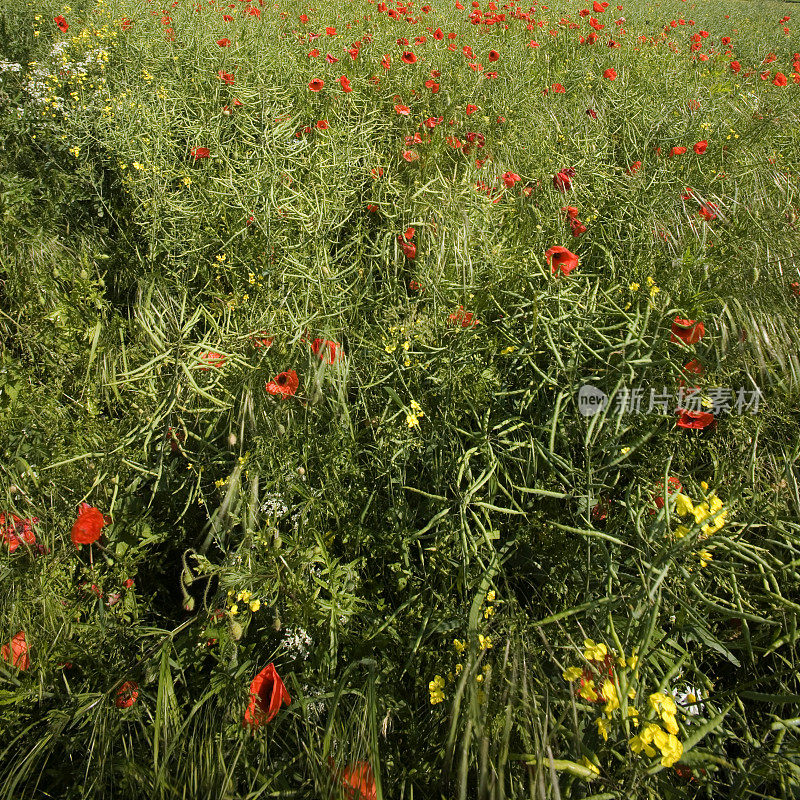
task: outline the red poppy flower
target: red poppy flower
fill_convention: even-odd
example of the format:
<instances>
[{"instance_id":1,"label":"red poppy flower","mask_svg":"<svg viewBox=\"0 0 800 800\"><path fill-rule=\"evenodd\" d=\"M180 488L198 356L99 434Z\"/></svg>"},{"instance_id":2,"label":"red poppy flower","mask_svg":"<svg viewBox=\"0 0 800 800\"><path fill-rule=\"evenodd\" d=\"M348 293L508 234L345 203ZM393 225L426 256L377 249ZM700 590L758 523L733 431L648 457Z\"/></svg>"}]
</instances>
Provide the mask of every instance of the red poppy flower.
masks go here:
<instances>
[{"instance_id":1,"label":"red poppy flower","mask_svg":"<svg viewBox=\"0 0 800 800\"><path fill-rule=\"evenodd\" d=\"M587 231L587 227L577 218L570 218L569 222L571 227L572 236L576 238L581 235Z\"/></svg>"},{"instance_id":2,"label":"red poppy flower","mask_svg":"<svg viewBox=\"0 0 800 800\"><path fill-rule=\"evenodd\" d=\"M312 91L317 92L321 90L324 86L324 82L320 79L314 79L308 83L308 88Z\"/></svg>"},{"instance_id":3,"label":"red poppy flower","mask_svg":"<svg viewBox=\"0 0 800 800\"><path fill-rule=\"evenodd\" d=\"M330 64L337 63L339 59L335 57L330 54L326 54L326 61Z\"/></svg>"},{"instance_id":4,"label":"red poppy flower","mask_svg":"<svg viewBox=\"0 0 800 800\"><path fill-rule=\"evenodd\" d=\"M307 57L311 58L315 58L319 56L321 52L316 48L314 48L308 52Z\"/></svg>"},{"instance_id":5,"label":"red poppy flower","mask_svg":"<svg viewBox=\"0 0 800 800\"><path fill-rule=\"evenodd\" d=\"M316 122L316 128L322 130L326 130L329 128L329 124L327 120L320 120Z\"/></svg>"},{"instance_id":6,"label":"red poppy flower","mask_svg":"<svg viewBox=\"0 0 800 800\"><path fill-rule=\"evenodd\" d=\"M168 430L166 437L170 443L171 451L174 452L178 451L181 443L185 440L185 434L183 430L179 429L176 432L171 426Z\"/></svg>"},{"instance_id":7,"label":"red poppy flower","mask_svg":"<svg viewBox=\"0 0 800 800\"><path fill-rule=\"evenodd\" d=\"M683 366L683 370L688 373L693 374L700 376L704 375L704 369L700 361L693 359Z\"/></svg>"},{"instance_id":8,"label":"red poppy flower","mask_svg":"<svg viewBox=\"0 0 800 800\"><path fill-rule=\"evenodd\" d=\"M412 243L406 241L400 237L398 237L400 244L402 250L406 257L412 260L416 259L417 252L417 248L416 244Z\"/></svg>"},{"instance_id":9,"label":"red poppy flower","mask_svg":"<svg viewBox=\"0 0 800 800\"><path fill-rule=\"evenodd\" d=\"M23 671L28 669L30 665L29 652L29 647L26 641L25 632L21 630L12 638L9 644L4 644L0 650L3 660L10 663L14 666Z\"/></svg>"},{"instance_id":10,"label":"red poppy flower","mask_svg":"<svg viewBox=\"0 0 800 800\"><path fill-rule=\"evenodd\" d=\"M301 14L299 18L299 19L303 24L307 23L309 19L307 15L305 14Z\"/></svg>"},{"instance_id":11,"label":"red poppy flower","mask_svg":"<svg viewBox=\"0 0 800 800\"><path fill-rule=\"evenodd\" d=\"M200 367L201 371L206 371L211 367L220 368L228 357L215 351L209 351L201 356L201 362L205 364L205 366Z\"/></svg>"},{"instance_id":12,"label":"red poppy flower","mask_svg":"<svg viewBox=\"0 0 800 800\"><path fill-rule=\"evenodd\" d=\"M348 800L377 800L377 790L374 775L370 764L365 761L358 761L353 764L348 764L341 773L339 778L345 790L345 794Z\"/></svg>"},{"instance_id":13,"label":"red poppy flower","mask_svg":"<svg viewBox=\"0 0 800 800\"><path fill-rule=\"evenodd\" d=\"M224 38L217 40L218 47L227 47L231 44L230 40L226 38Z\"/></svg>"},{"instance_id":14,"label":"red poppy flower","mask_svg":"<svg viewBox=\"0 0 800 800\"><path fill-rule=\"evenodd\" d=\"M699 341L705 334L704 323L693 320L683 319L676 317L671 326L671 337L670 341L675 343L682 341L687 344L693 344Z\"/></svg>"},{"instance_id":15,"label":"red poppy flower","mask_svg":"<svg viewBox=\"0 0 800 800\"><path fill-rule=\"evenodd\" d=\"M597 119L597 114L595 110L590 108L586 110L586 113L592 117L593 119Z\"/></svg>"},{"instance_id":16,"label":"red poppy flower","mask_svg":"<svg viewBox=\"0 0 800 800\"><path fill-rule=\"evenodd\" d=\"M796 282L792 282L790 285L790 290L791 288L792 293L799 297L800 297L800 283Z\"/></svg>"},{"instance_id":17,"label":"red poppy flower","mask_svg":"<svg viewBox=\"0 0 800 800\"><path fill-rule=\"evenodd\" d=\"M127 17L123 17L120 22L120 26L123 31L127 31L131 28L133 24L131 20Z\"/></svg>"},{"instance_id":18,"label":"red poppy flower","mask_svg":"<svg viewBox=\"0 0 800 800\"><path fill-rule=\"evenodd\" d=\"M682 492L683 488L681 483L677 477L669 476L667 483L667 494L671 495L675 492ZM660 509L664 507L663 488L663 480L661 480L655 485L659 492L654 499L655 505Z\"/></svg>"},{"instance_id":19,"label":"red poppy flower","mask_svg":"<svg viewBox=\"0 0 800 800\"><path fill-rule=\"evenodd\" d=\"M698 214L708 221L711 221L717 218L717 214L716 209L717 209L717 205L709 202L704 204L702 208L699 210Z\"/></svg>"},{"instance_id":20,"label":"red poppy flower","mask_svg":"<svg viewBox=\"0 0 800 800\"><path fill-rule=\"evenodd\" d=\"M342 90L346 93L352 92L352 88L349 79L344 75L339 78L339 80Z\"/></svg>"},{"instance_id":21,"label":"red poppy flower","mask_svg":"<svg viewBox=\"0 0 800 800\"><path fill-rule=\"evenodd\" d=\"M24 542L29 545L34 545L36 541L32 526L38 522L38 518L22 519L12 513L11 520L7 522L5 513L0 512L0 537L9 547L10 552L14 552L18 548L20 544Z\"/></svg>"},{"instance_id":22,"label":"red poppy flower","mask_svg":"<svg viewBox=\"0 0 800 800\"><path fill-rule=\"evenodd\" d=\"M387 70L390 68L391 64L391 60L389 55L384 55L381 60L381 64L384 69Z\"/></svg>"},{"instance_id":23,"label":"red poppy flower","mask_svg":"<svg viewBox=\"0 0 800 800\"><path fill-rule=\"evenodd\" d=\"M280 709L282 704L291 705L291 699L285 686L275 670L274 664L270 662L253 680L250 687L250 700L243 719L243 726L257 727L272 720Z\"/></svg>"},{"instance_id":24,"label":"red poppy flower","mask_svg":"<svg viewBox=\"0 0 800 800\"><path fill-rule=\"evenodd\" d=\"M500 56L499 52L495 50L492 50L489 52L488 59L491 63L492 62L499 60Z\"/></svg>"},{"instance_id":25,"label":"red poppy flower","mask_svg":"<svg viewBox=\"0 0 800 800\"><path fill-rule=\"evenodd\" d=\"M286 397L290 397L295 394L299 386L299 378L294 370L289 370L279 374L265 385L267 393L277 396Z\"/></svg>"},{"instance_id":26,"label":"red poppy flower","mask_svg":"<svg viewBox=\"0 0 800 800\"><path fill-rule=\"evenodd\" d=\"M195 160L208 158L210 155L210 150L205 147L196 147L191 150L191 154Z\"/></svg>"},{"instance_id":27,"label":"red poppy flower","mask_svg":"<svg viewBox=\"0 0 800 800\"><path fill-rule=\"evenodd\" d=\"M404 105L400 104L395 104L394 109L398 115L409 116L410 112L410 108Z\"/></svg>"},{"instance_id":28,"label":"red poppy flower","mask_svg":"<svg viewBox=\"0 0 800 800\"><path fill-rule=\"evenodd\" d=\"M224 70L219 70L218 73L219 78L227 85L234 85L235 79L233 75L223 71Z\"/></svg>"},{"instance_id":29,"label":"red poppy flower","mask_svg":"<svg viewBox=\"0 0 800 800\"><path fill-rule=\"evenodd\" d=\"M785 87L787 84L787 79L785 75L781 72L777 72L775 77L773 81L773 84L780 87Z\"/></svg>"},{"instance_id":30,"label":"red poppy flower","mask_svg":"<svg viewBox=\"0 0 800 800\"><path fill-rule=\"evenodd\" d=\"M703 429L715 423L714 413L694 411L690 411L683 409L679 409L675 412L679 415L677 422L677 426L687 429Z\"/></svg>"},{"instance_id":31,"label":"red poppy flower","mask_svg":"<svg viewBox=\"0 0 800 800\"><path fill-rule=\"evenodd\" d=\"M316 337L311 345L312 352L317 355L328 364L333 364L341 355L341 344L334 341L326 340Z\"/></svg>"},{"instance_id":32,"label":"red poppy flower","mask_svg":"<svg viewBox=\"0 0 800 800\"><path fill-rule=\"evenodd\" d=\"M502 177L505 186L512 189L517 181L522 180L518 174L511 172L505 172Z\"/></svg>"},{"instance_id":33,"label":"red poppy flower","mask_svg":"<svg viewBox=\"0 0 800 800\"><path fill-rule=\"evenodd\" d=\"M416 292L420 292L423 291L423 286L417 281L412 278L409 282L409 290Z\"/></svg>"},{"instance_id":34,"label":"red poppy flower","mask_svg":"<svg viewBox=\"0 0 800 800\"><path fill-rule=\"evenodd\" d=\"M402 61L407 64L414 64L417 60L417 56L413 52L409 51L405 51L401 57Z\"/></svg>"},{"instance_id":35,"label":"red poppy flower","mask_svg":"<svg viewBox=\"0 0 800 800\"><path fill-rule=\"evenodd\" d=\"M431 90L432 93L437 93L440 89L440 85L433 80L429 79L425 81L425 87Z\"/></svg>"},{"instance_id":36,"label":"red poppy flower","mask_svg":"<svg viewBox=\"0 0 800 800\"><path fill-rule=\"evenodd\" d=\"M334 27L326 27L326 33L328 36L332 36L336 35L336 28Z\"/></svg>"},{"instance_id":37,"label":"red poppy flower","mask_svg":"<svg viewBox=\"0 0 800 800\"><path fill-rule=\"evenodd\" d=\"M120 686L116 695L115 704L117 708L130 708L138 699L139 694L138 689L138 684L133 681L127 681Z\"/></svg>"},{"instance_id":38,"label":"red poppy flower","mask_svg":"<svg viewBox=\"0 0 800 800\"><path fill-rule=\"evenodd\" d=\"M466 109L466 113L467 115L471 115L475 112L479 110L479 106L472 104L467 104Z\"/></svg>"},{"instance_id":39,"label":"red poppy flower","mask_svg":"<svg viewBox=\"0 0 800 800\"><path fill-rule=\"evenodd\" d=\"M703 154L707 151L708 141L706 140L701 140L693 145L693 150L695 154Z\"/></svg>"},{"instance_id":40,"label":"red poppy flower","mask_svg":"<svg viewBox=\"0 0 800 800\"><path fill-rule=\"evenodd\" d=\"M572 188L571 178L575 176L575 170L571 168L559 171L554 177L553 182L555 188L564 193L568 189Z\"/></svg>"},{"instance_id":41,"label":"red poppy flower","mask_svg":"<svg viewBox=\"0 0 800 800\"><path fill-rule=\"evenodd\" d=\"M741 65L740 64L737 60L732 60L729 65L731 70L735 73L739 73L741 69Z\"/></svg>"},{"instance_id":42,"label":"red poppy flower","mask_svg":"<svg viewBox=\"0 0 800 800\"><path fill-rule=\"evenodd\" d=\"M438 28L434 31L433 36L437 41L441 41L444 37L444 33L442 32L441 28Z\"/></svg>"},{"instance_id":43,"label":"red poppy flower","mask_svg":"<svg viewBox=\"0 0 800 800\"><path fill-rule=\"evenodd\" d=\"M578 256L561 246L553 246L548 249L545 254L546 259L551 268L552 275L560 272L562 275L567 276L578 266Z\"/></svg>"},{"instance_id":44,"label":"red poppy flower","mask_svg":"<svg viewBox=\"0 0 800 800\"><path fill-rule=\"evenodd\" d=\"M71 537L74 545L79 549L81 544L90 544L96 541L100 538L102 528L111 522L111 518L102 514L98 508L90 506L88 503L83 502L80 507L79 513L71 531Z\"/></svg>"},{"instance_id":45,"label":"red poppy flower","mask_svg":"<svg viewBox=\"0 0 800 800\"><path fill-rule=\"evenodd\" d=\"M448 317L449 324L454 325L459 325L463 328L474 327L480 324L478 320L474 318L474 313L464 311L463 306L459 306L459 309Z\"/></svg>"},{"instance_id":46,"label":"red poppy flower","mask_svg":"<svg viewBox=\"0 0 800 800\"><path fill-rule=\"evenodd\" d=\"M611 81L615 80L617 76L616 70L613 68L607 68L603 73L603 77Z\"/></svg>"},{"instance_id":47,"label":"red poppy flower","mask_svg":"<svg viewBox=\"0 0 800 800\"><path fill-rule=\"evenodd\" d=\"M59 15L54 18L54 21L58 28L64 33L66 33L69 27L69 25L64 17Z\"/></svg>"}]
</instances>

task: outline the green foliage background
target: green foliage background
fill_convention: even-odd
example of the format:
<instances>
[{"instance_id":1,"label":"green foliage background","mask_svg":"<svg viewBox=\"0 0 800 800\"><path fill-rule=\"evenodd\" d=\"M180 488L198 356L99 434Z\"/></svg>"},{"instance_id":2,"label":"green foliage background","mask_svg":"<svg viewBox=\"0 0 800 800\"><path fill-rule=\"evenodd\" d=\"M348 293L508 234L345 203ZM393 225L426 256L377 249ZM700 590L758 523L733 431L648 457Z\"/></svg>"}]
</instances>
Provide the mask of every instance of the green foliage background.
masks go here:
<instances>
[{"instance_id":1,"label":"green foliage background","mask_svg":"<svg viewBox=\"0 0 800 800\"><path fill-rule=\"evenodd\" d=\"M259 5L260 16L213 6L100 3L68 8L15 1L0 10L0 60L22 66L0 72L0 431L0 504L5 513L37 518L35 546L0 551L0 640L25 630L32 662L25 672L0 662L0 798L337 796L343 791L329 766L369 760L384 797L798 797L797 640L800 489L798 485L798 349L797 244L798 86L773 86L774 69L790 77L799 42L784 4L632 4L592 14L607 25L595 45L578 44L591 30L574 2L534 13L546 25L472 26L466 8L407 9L417 27L389 19L372 4ZM584 637L640 660L618 676L644 716L650 692L699 688L700 714L679 713L682 772L630 751L631 717L615 718L608 741L596 729L600 709L573 692L561 672L580 664ZM683 365L696 356L706 367L705 386L761 387L759 413L724 416L712 430L686 432L658 415L579 415L578 387L678 386ZM703 542L699 524L677 539L674 505L657 510L658 483L673 475L697 502L705 480L729 508L726 526ZM286 684L293 703L253 735L241 728L251 679L272 661ZM99 544L75 550L69 532L83 500L113 517ZM669 343L675 316L705 321L706 336L693 347ZM544 253L556 244L576 252L581 263L569 277L552 277ZM290 368L301 378L295 398L270 397L264 383ZM471 70L460 48L466 43L483 62L497 48L497 80ZM521 178L497 199L475 189L508 172ZM315 338L339 342L343 355L329 365L309 348ZM127 710L115 707L116 690L128 679L139 684L139 700ZM481 132L486 148L466 155L446 140ZM562 209L576 206L588 232L573 239ZM577 172L567 196L553 189L552 176L570 166ZM690 34L703 28L706 61L690 60ZM397 236L413 226L417 258L404 257ZM685 188L720 212L706 223ZM445 676L444 703L431 703L428 683ZM450 324L459 307L475 313L475 328ZM452 52L424 27L458 33ZM226 356L220 369L202 361L209 351ZM60 13L70 22L62 35L50 20ZM399 62L408 47L420 57L416 65ZM696 23L662 30L682 14ZM398 35L428 39L399 48ZM418 129L431 142L406 145ZM441 90L424 88L435 69ZM343 49L363 41L356 60Z\"/></svg>"}]
</instances>

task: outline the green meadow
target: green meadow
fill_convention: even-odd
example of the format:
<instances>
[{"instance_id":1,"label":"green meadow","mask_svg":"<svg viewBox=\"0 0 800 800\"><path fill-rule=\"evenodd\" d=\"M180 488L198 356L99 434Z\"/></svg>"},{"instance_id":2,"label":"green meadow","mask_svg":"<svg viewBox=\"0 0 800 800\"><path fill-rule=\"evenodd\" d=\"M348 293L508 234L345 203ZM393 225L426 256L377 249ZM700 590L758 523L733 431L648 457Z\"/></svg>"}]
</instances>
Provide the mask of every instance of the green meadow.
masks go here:
<instances>
[{"instance_id":1,"label":"green meadow","mask_svg":"<svg viewBox=\"0 0 800 800\"><path fill-rule=\"evenodd\" d=\"M0 17L0 800L257 800L276 797L333 800L800 798L800 268L800 40L792 2L559 2L531 5L486 1L101 0L68 6L37 0L9 0Z\"/></svg>"}]
</instances>

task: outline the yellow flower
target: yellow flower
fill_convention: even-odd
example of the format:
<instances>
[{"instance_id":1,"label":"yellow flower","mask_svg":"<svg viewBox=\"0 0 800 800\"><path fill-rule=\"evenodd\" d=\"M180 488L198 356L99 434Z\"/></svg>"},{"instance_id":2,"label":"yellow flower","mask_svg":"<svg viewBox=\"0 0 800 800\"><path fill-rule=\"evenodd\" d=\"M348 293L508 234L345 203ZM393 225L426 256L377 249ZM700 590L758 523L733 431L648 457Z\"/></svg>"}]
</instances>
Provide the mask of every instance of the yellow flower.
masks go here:
<instances>
[{"instance_id":1,"label":"yellow flower","mask_svg":"<svg viewBox=\"0 0 800 800\"><path fill-rule=\"evenodd\" d=\"M629 290L632 291L636 291L640 288L640 284L636 282L632 282L629 286Z\"/></svg>"},{"instance_id":2,"label":"yellow flower","mask_svg":"<svg viewBox=\"0 0 800 800\"><path fill-rule=\"evenodd\" d=\"M192 179L187 176L182 179L183 185L188 186L192 184Z\"/></svg>"},{"instance_id":3,"label":"yellow flower","mask_svg":"<svg viewBox=\"0 0 800 800\"><path fill-rule=\"evenodd\" d=\"M224 254L218 254L216 257L216 261L220 263L224 263L226 260L226 255Z\"/></svg>"},{"instance_id":4,"label":"yellow flower","mask_svg":"<svg viewBox=\"0 0 800 800\"><path fill-rule=\"evenodd\" d=\"M582 670L578 667L570 667L565 670L562 674L563 679L570 682L573 682L579 678L582 674Z\"/></svg>"},{"instance_id":5,"label":"yellow flower","mask_svg":"<svg viewBox=\"0 0 800 800\"><path fill-rule=\"evenodd\" d=\"M421 408L419 404L418 404L416 400L411 400L410 404L410 408L414 411L417 412L421 412Z\"/></svg>"},{"instance_id":6,"label":"yellow flower","mask_svg":"<svg viewBox=\"0 0 800 800\"><path fill-rule=\"evenodd\" d=\"M585 651L584 652L584 656L587 660L602 661L604 660L608 652L607 647L604 643L596 643L590 639L586 639L584 642Z\"/></svg>"},{"instance_id":7,"label":"yellow flower","mask_svg":"<svg viewBox=\"0 0 800 800\"><path fill-rule=\"evenodd\" d=\"M238 612L238 608L237 604L233 604L230 609L230 613L233 617L234 616L239 613Z\"/></svg>"},{"instance_id":8,"label":"yellow flower","mask_svg":"<svg viewBox=\"0 0 800 800\"><path fill-rule=\"evenodd\" d=\"M409 428L418 427L419 425L419 418L414 413L410 413L406 415L406 422Z\"/></svg>"},{"instance_id":9,"label":"yellow flower","mask_svg":"<svg viewBox=\"0 0 800 800\"><path fill-rule=\"evenodd\" d=\"M694 513L694 508L691 499L687 496L681 493L677 493L675 496L675 509L678 516L682 517L688 514Z\"/></svg>"},{"instance_id":10,"label":"yellow flower","mask_svg":"<svg viewBox=\"0 0 800 800\"><path fill-rule=\"evenodd\" d=\"M609 718L615 710L619 709L620 705L619 698L616 691L615 685L607 677L601 686L601 693L604 699L607 701L604 707L604 712Z\"/></svg>"},{"instance_id":11,"label":"yellow flower","mask_svg":"<svg viewBox=\"0 0 800 800\"><path fill-rule=\"evenodd\" d=\"M660 693L654 693L649 696L649 702L652 708L657 712L668 732L673 735L678 733L678 727L675 718L677 711L677 707L674 700L671 696Z\"/></svg>"},{"instance_id":12,"label":"yellow flower","mask_svg":"<svg viewBox=\"0 0 800 800\"><path fill-rule=\"evenodd\" d=\"M493 646L490 637L479 634L478 637L480 646L482 650L491 649Z\"/></svg>"},{"instance_id":13,"label":"yellow flower","mask_svg":"<svg viewBox=\"0 0 800 800\"><path fill-rule=\"evenodd\" d=\"M444 695L443 691L445 684L444 678L440 675L436 675L433 680L429 682L430 702L432 704L436 704L442 702L444 699Z\"/></svg>"},{"instance_id":14,"label":"yellow flower","mask_svg":"<svg viewBox=\"0 0 800 800\"><path fill-rule=\"evenodd\" d=\"M495 610L493 606L489 606L484 609L484 618L487 619L493 615Z\"/></svg>"},{"instance_id":15,"label":"yellow flower","mask_svg":"<svg viewBox=\"0 0 800 800\"><path fill-rule=\"evenodd\" d=\"M682 538L689 533L689 528L683 525L679 525L675 530L674 534L676 538Z\"/></svg>"},{"instance_id":16,"label":"yellow flower","mask_svg":"<svg viewBox=\"0 0 800 800\"><path fill-rule=\"evenodd\" d=\"M458 639L454 639L453 644L456 652L460 654L464 652L466 648L466 644L462 641Z\"/></svg>"},{"instance_id":17,"label":"yellow flower","mask_svg":"<svg viewBox=\"0 0 800 800\"><path fill-rule=\"evenodd\" d=\"M456 676L460 675L463 670L463 664L459 663L457 663L455 668L455 672Z\"/></svg>"},{"instance_id":18,"label":"yellow flower","mask_svg":"<svg viewBox=\"0 0 800 800\"><path fill-rule=\"evenodd\" d=\"M496 594L494 590L489 590L486 595L486 600L489 602L494 602L496 597Z\"/></svg>"},{"instance_id":19,"label":"yellow flower","mask_svg":"<svg viewBox=\"0 0 800 800\"><path fill-rule=\"evenodd\" d=\"M260 609L261 605L260 600L255 600L250 603L250 608L251 612L255 613L256 612Z\"/></svg>"},{"instance_id":20,"label":"yellow flower","mask_svg":"<svg viewBox=\"0 0 800 800\"><path fill-rule=\"evenodd\" d=\"M597 718L596 722L598 727L598 731L603 737L604 741L608 741L608 732L609 728L608 721L602 716Z\"/></svg>"},{"instance_id":21,"label":"yellow flower","mask_svg":"<svg viewBox=\"0 0 800 800\"><path fill-rule=\"evenodd\" d=\"M706 549L701 549L698 553L701 568L706 567L708 563L712 560L712 555L710 551Z\"/></svg>"},{"instance_id":22,"label":"yellow flower","mask_svg":"<svg viewBox=\"0 0 800 800\"><path fill-rule=\"evenodd\" d=\"M595 702L598 700L598 696L594 688L594 680L589 680L581 685L579 692L579 695L584 699L588 701Z\"/></svg>"},{"instance_id":23,"label":"yellow flower","mask_svg":"<svg viewBox=\"0 0 800 800\"><path fill-rule=\"evenodd\" d=\"M653 740L656 745L662 753L661 765L665 767L671 767L681 756L683 752L683 746L676 736L671 733L667 733L658 728L654 733Z\"/></svg>"},{"instance_id":24,"label":"yellow flower","mask_svg":"<svg viewBox=\"0 0 800 800\"><path fill-rule=\"evenodd\" d=\"M646 723L643 729L635 736L628 741L632 752L637 753L644 751L647 756L652 757L656 755L656 750L651 746L656 732L661 730L658 726L652 723Z\"/></svg>"}]
</instances>

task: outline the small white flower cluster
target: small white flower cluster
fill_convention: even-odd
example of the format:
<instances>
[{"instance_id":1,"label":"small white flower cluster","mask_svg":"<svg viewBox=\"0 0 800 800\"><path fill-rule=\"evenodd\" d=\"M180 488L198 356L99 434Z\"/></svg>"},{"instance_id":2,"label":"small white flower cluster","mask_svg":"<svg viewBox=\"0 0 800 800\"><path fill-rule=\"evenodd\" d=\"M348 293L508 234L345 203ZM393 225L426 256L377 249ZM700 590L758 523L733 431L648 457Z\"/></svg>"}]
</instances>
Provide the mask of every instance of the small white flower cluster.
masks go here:
<instances>
[{"instance_id":1,"label":"small white flower cluster","mask_svg":"<svg viewBox=\"0 0 800 800\"><path fill-rule=\"evenodd\" d=\"M64 111L66 99L55 92L55 83L60 80L89 76L90 72L102 72L108 60L108 51L101 47L87 51L81 61L71 62L65 50L69 47L69 41L65 40L55 43L44 62L31 62L32 69L23 87L36 106L43 106L54 111ZM103 89L95 88L95 98L103 99ZM20 65L10 64L8 71L19 71ZM7 70L0 68L0 72Z\"/></svg>"},{"instance_id":2,"label":"small white flower cluster","mask_svg":"<svg viewBox=\"0 0 800 800\"><path fill-rule=\"evenodd\" d=\"M288 512L288 508L280 495L271 495L266 497L264 501L260 507L260 511L268 516L268 518L278 520Z\"/></svg>"},{"instance_id":3,"label":"small white flower cluster","mask_svg":"<svg viewBox=\"0 0 800 800\"><path fill-rule=\"evenodd\" d=\"M307 659L309 653L309 649L313 641L306 631L301 628L297 628L291 629L287 628L284 636L283 645L287 654L292 658L298 658Z\"/></svg>"},{"instance_id":4,"label":"small white flower cluster","mask_svg":"<svg viewBox=\"0 0 800 800\"><path fill-rule=\"evenodd\" d=\"M20 72L21 68L21 64L13 62L0 61L0 74L7 72Z\"/></svg>"}]
</instances>

